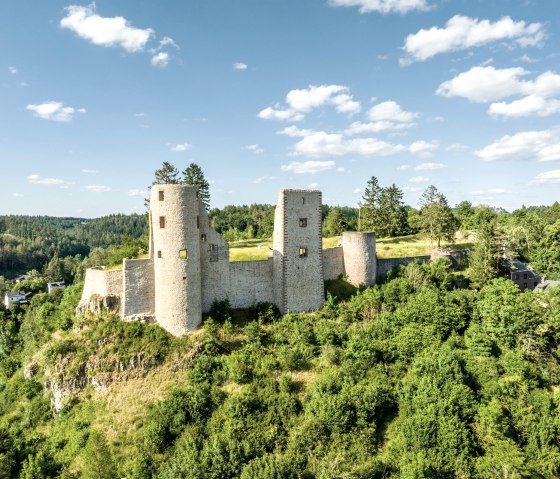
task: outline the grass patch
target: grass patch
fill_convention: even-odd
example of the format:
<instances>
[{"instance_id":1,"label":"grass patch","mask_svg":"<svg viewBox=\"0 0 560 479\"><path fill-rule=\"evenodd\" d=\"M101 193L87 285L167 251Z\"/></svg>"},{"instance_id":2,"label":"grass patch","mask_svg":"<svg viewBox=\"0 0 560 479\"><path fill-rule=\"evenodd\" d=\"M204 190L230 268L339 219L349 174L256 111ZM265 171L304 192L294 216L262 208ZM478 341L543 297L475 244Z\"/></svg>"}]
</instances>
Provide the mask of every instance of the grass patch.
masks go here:
<instances>
[{"instance_id":1,"label":"grass patch","mask_svg":"<svg viewBox=\"0 0 560 479\"><path fill-rule=\"evenodd\" d=\"M430 254L430 248L429 239L419 235L404 236L391 238L381 238L377 240L376 247L377 258L394 258L414 256L422 256ZM440 247L445 248L449 247L455 250L462 250L471 248L475 245L465 239L457 239L456 243L442 243Z\"/></svg>"}]
</instances>

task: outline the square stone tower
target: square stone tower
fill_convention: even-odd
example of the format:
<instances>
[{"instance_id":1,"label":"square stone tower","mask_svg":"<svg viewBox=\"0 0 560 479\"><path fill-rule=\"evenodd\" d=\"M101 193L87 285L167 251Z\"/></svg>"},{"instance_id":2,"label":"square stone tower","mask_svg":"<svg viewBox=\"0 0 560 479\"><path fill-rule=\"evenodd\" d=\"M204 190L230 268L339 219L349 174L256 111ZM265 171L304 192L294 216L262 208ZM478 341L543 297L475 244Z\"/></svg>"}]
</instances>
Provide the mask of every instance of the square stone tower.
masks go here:
<instances>
[{"instance_id":1,"label":"square stone tower","mask_svg":"<svg viewBox=\"0 0 560 479\"><path fill-rule=\"evenodd\" d=\"M293 190L287 189L279 193L275 214L273 245L273 265L275 302L283 314L290 312L300 312L320 309L324 303L324 289L322 243L322 205L321 192L314 190Z\"/></svg>"}]
</instances>

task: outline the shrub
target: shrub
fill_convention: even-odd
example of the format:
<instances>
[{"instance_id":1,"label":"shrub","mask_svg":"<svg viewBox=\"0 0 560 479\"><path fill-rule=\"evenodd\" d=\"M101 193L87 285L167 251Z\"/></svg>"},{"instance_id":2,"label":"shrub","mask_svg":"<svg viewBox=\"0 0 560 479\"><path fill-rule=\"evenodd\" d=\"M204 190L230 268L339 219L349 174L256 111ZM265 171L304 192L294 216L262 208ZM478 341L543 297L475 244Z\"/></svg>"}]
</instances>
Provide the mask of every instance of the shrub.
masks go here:
<instances>
[{"instance_id":1,"label":"shrub","mask_svg":"<svg viewBox=\"0 0 560 479\"><path fill-rule=\"evenodd\" d=\"M271 303L267 302L259 302L254 305L250 307L248 311L247 316L249 320L258 320L267 323L275 321L279 319L281 315L279 308L275 305Z\"/></svg>"}]
</instances>

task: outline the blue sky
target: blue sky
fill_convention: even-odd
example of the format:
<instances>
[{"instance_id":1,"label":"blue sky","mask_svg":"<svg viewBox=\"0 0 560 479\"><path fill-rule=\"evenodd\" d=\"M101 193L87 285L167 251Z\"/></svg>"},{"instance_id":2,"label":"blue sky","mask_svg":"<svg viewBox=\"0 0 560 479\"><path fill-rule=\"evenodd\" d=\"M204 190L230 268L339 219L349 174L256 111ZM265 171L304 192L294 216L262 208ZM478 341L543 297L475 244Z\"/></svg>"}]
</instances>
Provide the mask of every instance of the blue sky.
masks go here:
<instances>
[{"instance_id":1,"label":"blue sky","mask_svg":"<svg viewBox=\"0 0 560 479\"><path fill-rule=\"evenodd\" d=\"M1 213L94 217L111 213L144 211L143 198L157 168L166 160L182 169L191 162L199 163L210 181L212 206L261 202L274 203L281 188L316 188L322 190L324 203L356 206L368 179L375 174L383 185L395 183L405 190L405 201L415 207L423 190L432 183L454 204L463 199L513 209L524 205L549 204L560 198L560 14L557 0L182 0L100 0L93 2L22 0L0 3L0 117Z\"/></svg>"}]
</instances>

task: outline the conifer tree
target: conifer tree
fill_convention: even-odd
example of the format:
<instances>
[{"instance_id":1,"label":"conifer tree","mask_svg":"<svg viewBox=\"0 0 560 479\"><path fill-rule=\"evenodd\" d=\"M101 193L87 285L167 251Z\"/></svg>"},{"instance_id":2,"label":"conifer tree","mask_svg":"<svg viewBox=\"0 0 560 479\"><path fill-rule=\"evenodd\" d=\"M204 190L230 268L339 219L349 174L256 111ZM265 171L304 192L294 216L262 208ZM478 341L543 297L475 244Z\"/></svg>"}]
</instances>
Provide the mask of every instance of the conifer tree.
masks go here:
<instances>
[{"instance_id":1,"label":"conifer tree","mask_svg":"<svg viewBox=\"0 0 560 479\"><path fill-rule=\"evenodd\" d=\"M328 237L337 236L342 234L342 232L348 230L348 224L345 217L343 216L341 208L335 208L331 208L325 219L323 225L323 236Z\"/></svg>"},{"instance_id":2,"label":"conifer tree","mask_svg":"<svg viewBox=\"0 0 560 479\"><path fill-rule=\"evenodd\" d=\"M454 235L457 229L457 221L449 205L445 196L437 190L435 186L431 185L426 189L421 198L420 203L420 209L419 222L421 231L429 237L431 248L435 239L437 242L437 246L440 247L442 239L450 242L454 242Z\"/></svg>"},{"instance_id":3,"label":"conifer tree","mask_svg":"<svg viewBox=\"0 0 560 479\"><path fill-rule=\"evenodd\" d=\"M210 206L210 200L209 183L205 178L202 170L196 163L191 163L183 172L183 179L182 183L184 184L196 186L198 187L199 195L206 209L209 210Z\"/></svg>"},{"instance_id":4,"label":"conifer tree","mask_svg":"<svg viewBox=\"0 0 560 479\"><path fill-rule=\"evenodd\" d=\"M178 176L179 172L178 172L177 168L168 162L163 162L162 167L155 171L155 181L151 184L179 184Z\"/></svg>"}]
</instances>

